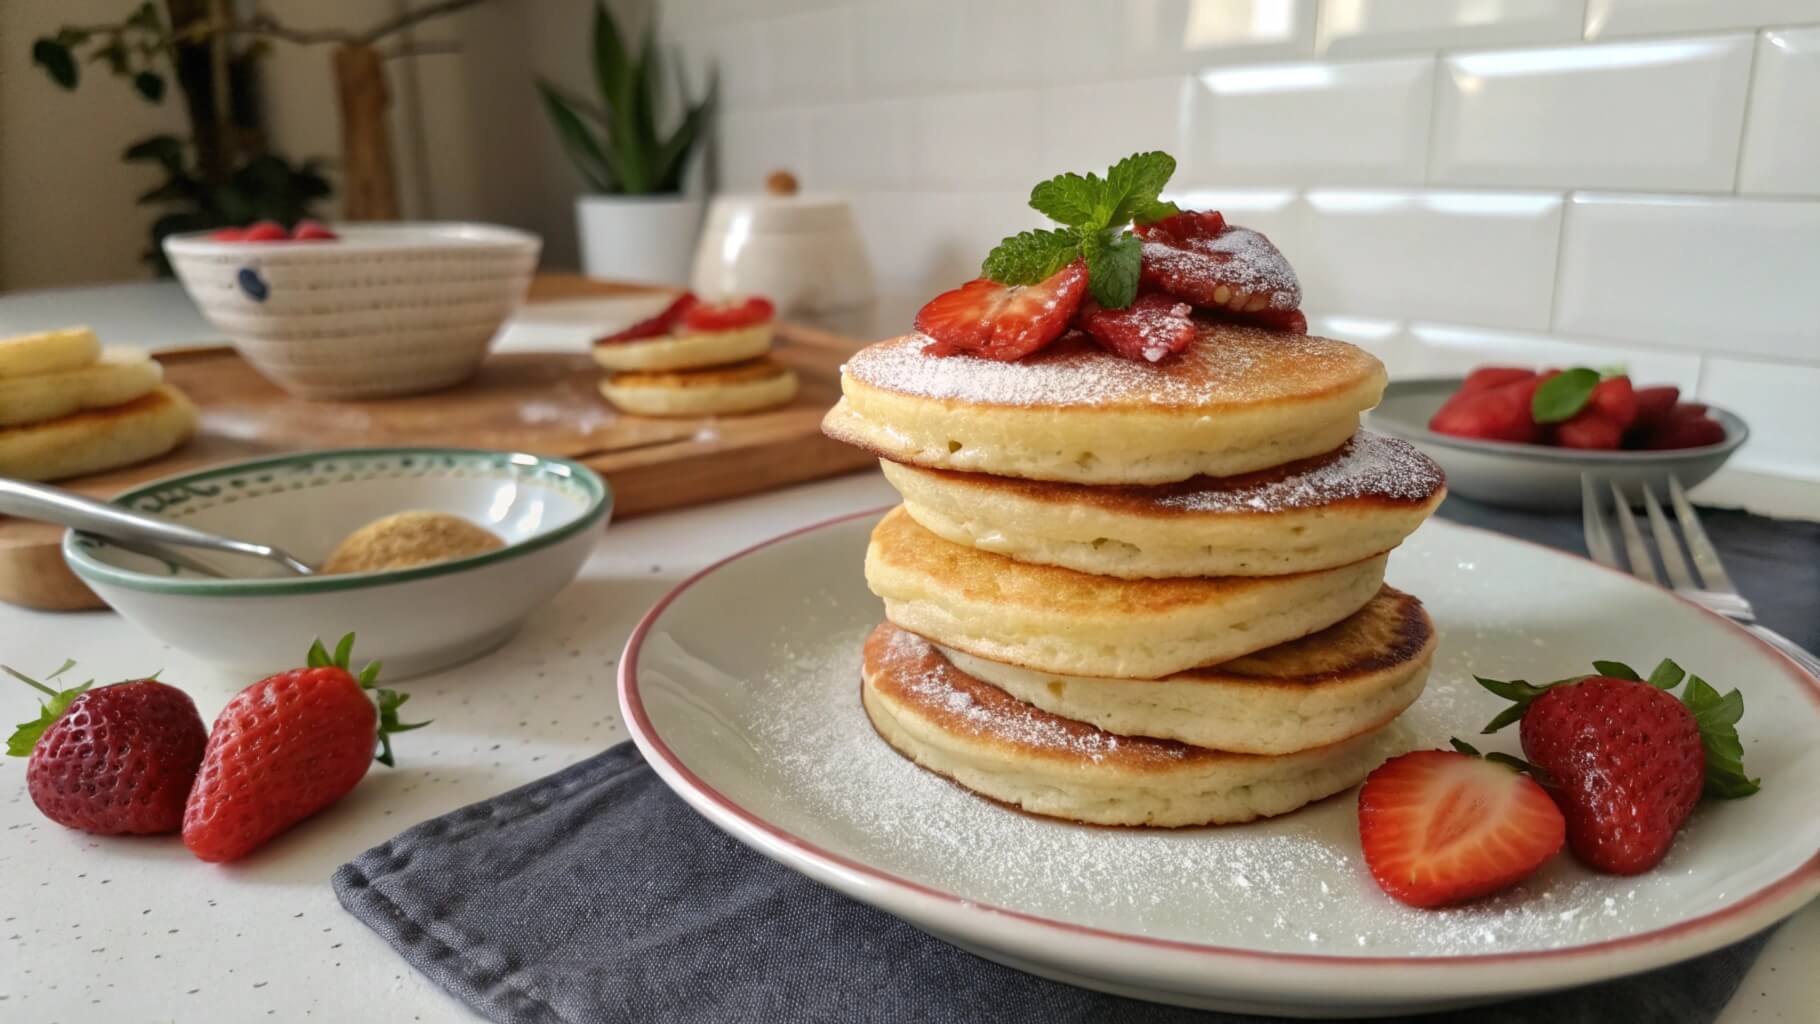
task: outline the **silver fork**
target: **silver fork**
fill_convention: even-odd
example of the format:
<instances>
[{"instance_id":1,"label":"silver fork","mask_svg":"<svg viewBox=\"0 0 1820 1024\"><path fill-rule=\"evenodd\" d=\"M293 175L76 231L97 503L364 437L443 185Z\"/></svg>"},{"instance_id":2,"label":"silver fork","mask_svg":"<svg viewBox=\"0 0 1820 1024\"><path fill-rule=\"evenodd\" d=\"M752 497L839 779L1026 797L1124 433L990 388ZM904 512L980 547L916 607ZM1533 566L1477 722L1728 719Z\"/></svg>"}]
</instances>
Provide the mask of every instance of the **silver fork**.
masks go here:
<instances>
[{"instance_id":1,"label":"silver fork","mask_svg":"<svg viewBox=\"0 0 1820 1024\"><path fill-rule=\"evenodd\" d=\"M1734 622L1784 654L1814 676L1820 677L1820 659L1780 634L1758 623L1751 603L1737 591L1677 478L1670 478L1670 499L1680 531L1679 538L1650 487L1644 483L1641 488L1650 530L1673 592ZM1618 527L1626 556L1621 563L1613 544L1610 527L1600 505L1598 487L1589 473L1581 476L1584 533L1588 551L1593 560L1612 569L1627 569L1640 579L1659 586L1663 584L1628 499L1615 481L1610 484ZM1683 542L1693 564L1681 553Z\"/></svg>"}]
</instances>

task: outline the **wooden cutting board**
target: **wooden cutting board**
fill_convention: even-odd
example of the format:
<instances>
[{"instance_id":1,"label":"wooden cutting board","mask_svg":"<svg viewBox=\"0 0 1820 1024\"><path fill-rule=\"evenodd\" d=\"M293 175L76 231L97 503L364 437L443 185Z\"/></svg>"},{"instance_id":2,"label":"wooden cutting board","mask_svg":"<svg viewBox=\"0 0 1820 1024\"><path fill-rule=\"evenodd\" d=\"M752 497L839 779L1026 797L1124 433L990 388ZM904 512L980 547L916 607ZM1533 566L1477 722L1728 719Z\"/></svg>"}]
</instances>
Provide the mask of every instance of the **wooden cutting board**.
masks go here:
<instances>
[{"instance_id":1,"label":"wooden cutting board","mask_svg":"<svg viewBox=\"0 0 1820 1024\"><path fill-rule=\"evenodd\" d=\"M492 355L475 378L459 387L431 394L356 402L311 402L291 397L258 375L228 346L160 352L167 379L187 393L203 413L199 434L164 459L58 484L103 499L147 481L212 464L289 451L338 447L434 445L520 450L575 459L606 475L615 490L615 517L626 517L757 492L871 466L875 458L819 434L820 417L838 397L838 368L860 343L812 328L781 324L773 358L797 371L802 385L793 404L770 412L710 419L652 419L618 414L596 390L600 372L586 354L529 353ZM99 607L101 602L64 566L59 549L61 528L0 516L0 601L55 611ZM533 290L536 299L600 294L566 281Z\"/></svg>"}]
</instances>

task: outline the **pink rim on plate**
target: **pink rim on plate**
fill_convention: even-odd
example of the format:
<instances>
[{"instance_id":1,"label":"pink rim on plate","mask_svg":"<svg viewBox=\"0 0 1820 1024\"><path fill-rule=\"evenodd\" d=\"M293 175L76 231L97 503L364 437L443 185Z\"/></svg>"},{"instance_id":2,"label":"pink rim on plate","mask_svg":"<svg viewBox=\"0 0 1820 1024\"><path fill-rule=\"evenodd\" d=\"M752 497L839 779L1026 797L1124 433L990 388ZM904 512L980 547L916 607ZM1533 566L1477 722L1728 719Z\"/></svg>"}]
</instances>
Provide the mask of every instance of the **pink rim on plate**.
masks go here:
<instances>
[{"instance_id":1,"label":"pink rim on plate","mask_svg":"<svg viewBox=\"0 0 1820 1024\"><path fill-rule=\"evenodd\" d=\"M845 515L792 530L756 544L712 564L686 579L657 602L638 622L622 655L618 677L619 697L629 731L645 754L691 787L698 797L784 848L822 866L972 912L1016 920L1067 936L1088 936L1141 948L1171 950L1227 959L1340 968L1363 968L1418 964L1424 967L1480 967L1499 964L1566 960L1602 952L1640 947L1716 929L1765 905L1781 902L1802 889L1813 889L1808 898L1820 894L1820 852L1783 877L1722 910L1637 935L1557 949L1435 957L1342 956L1262 951L1130 934L1063 921L978 902L876 868L815 845L755 815L695 774L666 744L649 719L638 687L637 664L645 638L668 606L697 583L731 563L798 536L888 511L888 506ZM1717 614L1673 594L1669 595L1738 633L1766 651L1818 707L1820 703L1820 682L1776 650ZM1487 533L1505 540L1522 542L1562 557L1557 549L1460 523L1449 523L1453 527ZM1584 565L1614 573L1641 586L1649 586L1620 571L1585 561ZM1788 914L1798 910L1806 900L1790 904Z\"/></svg>"}]
</instances>

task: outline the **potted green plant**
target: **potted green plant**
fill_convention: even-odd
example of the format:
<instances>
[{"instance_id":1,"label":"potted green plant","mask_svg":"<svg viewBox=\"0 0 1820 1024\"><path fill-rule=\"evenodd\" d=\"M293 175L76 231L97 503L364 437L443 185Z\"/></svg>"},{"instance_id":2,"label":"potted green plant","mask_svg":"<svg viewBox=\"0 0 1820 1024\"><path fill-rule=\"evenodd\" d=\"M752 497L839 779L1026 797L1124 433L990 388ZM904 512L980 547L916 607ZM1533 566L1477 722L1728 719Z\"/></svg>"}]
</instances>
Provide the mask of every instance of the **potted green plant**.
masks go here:
<instances>
[{"instance_id":1,"label":"potted green plant","mask_svg":"<svg viewBox=\"0 0 1820 1024\"><path fill-rule=\"evenodd\" d=\"M662 62L656 49L654 27L647 30L635 59L629 52L617 24L602 2L597 0L592 35L592 61L599 102L589 102L540 78L537 83L545 108L569 157L591 191L577 198L577 220L584 272L591 276L652 283L685 283L704 205L701 197L684 195L683 183L691 158L705 138L718 87L711 77L704 97L691 104L680 69L677 73L681 119L667 135L657 128L663 113Z\"/></svg>"}]
</instances>

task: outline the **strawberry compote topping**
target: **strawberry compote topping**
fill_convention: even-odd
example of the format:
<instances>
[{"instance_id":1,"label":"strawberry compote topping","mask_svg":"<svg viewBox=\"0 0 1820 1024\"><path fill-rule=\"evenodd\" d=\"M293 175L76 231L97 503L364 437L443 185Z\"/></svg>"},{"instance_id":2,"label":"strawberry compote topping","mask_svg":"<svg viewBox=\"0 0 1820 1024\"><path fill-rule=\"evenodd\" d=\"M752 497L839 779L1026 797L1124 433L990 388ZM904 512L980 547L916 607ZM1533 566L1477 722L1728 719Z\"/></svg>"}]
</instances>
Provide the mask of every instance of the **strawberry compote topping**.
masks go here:
<instances>
[{"instance_id":1,"label":"strawberry compote topping","mask_svg":"<svg viewBox=\"0 0 1820 1024\"><path fill-rule=\"evenodd\" d=\"M1105 349L1127 358L1156 362L1187 347L1196 337L1196 326L1191 317L1193 306L1166 294L1154 292L1140 295L1130 306L1123 309L1106 309L1090 299L1083 306L1077 319L1078 325Z\"/></svg>"},{"instance_id":2,"label":"strawberry compote topping","mask_svg":"<svg viewBox=\"0 0 1820 1024\"><path fill-rule=\"evenodd\" d=\"M1149 225L1139 225L1134 231L1143 240L1142 283L1199 305L1236 313L1287 312L1299 308L1301 295L1296 275L1286 258L1262 233L1226 224L1218 213L1187 212ZM1208 230L1209 225L1218 223L1217 230Z\"/></svg>"}]
</instances>

